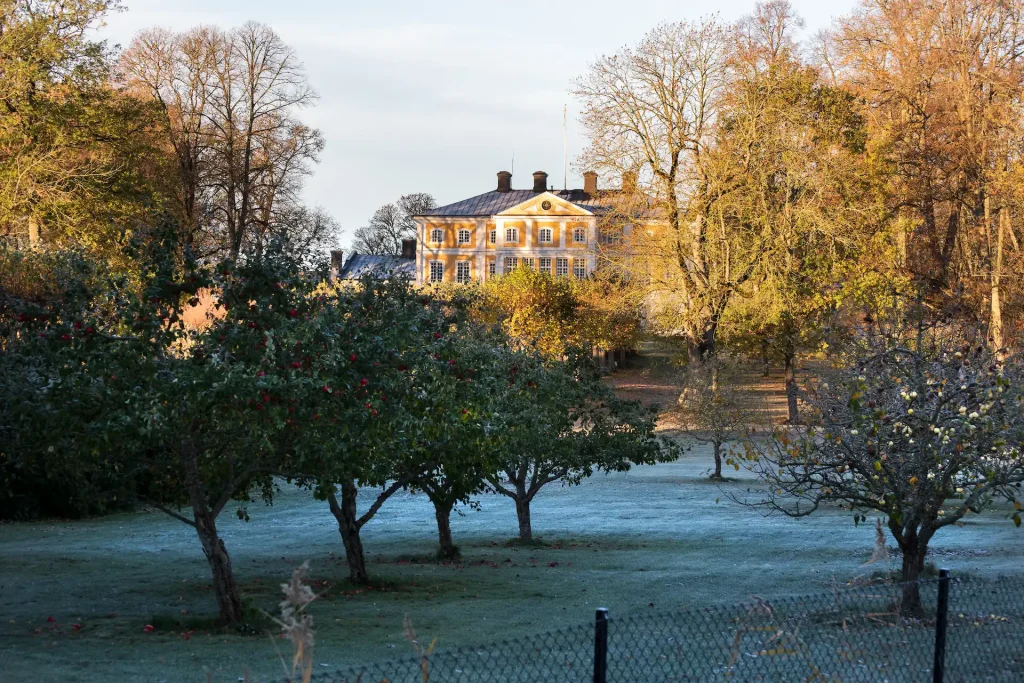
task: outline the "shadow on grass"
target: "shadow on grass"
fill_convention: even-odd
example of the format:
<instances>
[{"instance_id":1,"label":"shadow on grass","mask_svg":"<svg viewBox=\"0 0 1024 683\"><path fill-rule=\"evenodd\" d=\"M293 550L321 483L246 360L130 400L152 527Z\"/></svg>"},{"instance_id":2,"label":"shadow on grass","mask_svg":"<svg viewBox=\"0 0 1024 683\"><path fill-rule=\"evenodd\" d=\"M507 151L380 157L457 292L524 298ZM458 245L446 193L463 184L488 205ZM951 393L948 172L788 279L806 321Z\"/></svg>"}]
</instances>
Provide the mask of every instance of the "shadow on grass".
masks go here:
<instances>
[{"instance_id":1,"label":"shadow on grass","mask_svg":"<svg viewBox=\"0 0 1024 683\"><path fill-rule=\"evenodd\" d=\"M181 633L182 635L231 634L253 636L260 636L277 629L277 624L269 614L257 607L250 601L246 600L243 606L243 622L236 625L225 625L220 620L219 615L205 614L154 614L148 622L157 632L170 633Z\"/></svg>"}]
</instances>

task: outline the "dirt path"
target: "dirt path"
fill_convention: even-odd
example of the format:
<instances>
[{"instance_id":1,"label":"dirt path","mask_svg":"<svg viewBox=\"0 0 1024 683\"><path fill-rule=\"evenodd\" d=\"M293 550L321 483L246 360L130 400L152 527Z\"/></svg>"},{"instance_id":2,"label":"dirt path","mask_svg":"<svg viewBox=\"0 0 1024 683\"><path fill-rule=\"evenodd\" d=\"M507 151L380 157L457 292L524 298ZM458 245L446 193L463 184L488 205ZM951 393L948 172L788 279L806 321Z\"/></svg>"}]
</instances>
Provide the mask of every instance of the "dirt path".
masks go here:
<instances>
[{"instance_id":1,"label":"dirt path","mask_svg":"<svg viewBox=\"0 0 1024 683\"><path fill-rule=\"evenodd\" d=\"M674 410L682 389L685 370L675 363L682 350L664 341L649 341L642 344L637 355L627 361L625 366L608 376L607 380L623 398L638 400L645 404L658 404L661 408L659 430L673 430L679 426ZM775 425L787 420L787 407L783 372L781 368L772 368L768 377L753 369L743 375L743 390L747 395L751 411L760 414L756 421L761 422L765 421L764 414Z\"/></svg>"}]
</instances>

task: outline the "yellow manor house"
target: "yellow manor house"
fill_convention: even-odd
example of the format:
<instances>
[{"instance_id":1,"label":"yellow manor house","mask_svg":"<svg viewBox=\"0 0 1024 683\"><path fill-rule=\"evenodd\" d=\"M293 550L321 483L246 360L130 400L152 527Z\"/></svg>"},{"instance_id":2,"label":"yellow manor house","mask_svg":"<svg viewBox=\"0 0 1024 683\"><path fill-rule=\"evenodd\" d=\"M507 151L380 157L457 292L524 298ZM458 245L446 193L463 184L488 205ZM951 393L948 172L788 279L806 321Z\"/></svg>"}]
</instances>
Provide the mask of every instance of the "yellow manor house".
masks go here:
<instances>
[{"instance_id":1,"label":"yellow manor house","mask_svg":"<svg viewBox=\"0 0 1024 683\"><path fill-rule=\"evenodd\" d=\"M414 217L417 226L416 283L421 285L432 282L468 282L510 272L519 267L527 267L562 276L586 277L596 268L599 219L613 210L612 199L622 191L597 191L597 173L584 173L584 189L555 191L547 187L547 172L533 173L533 190L516 190L511 188L512 174L503 170L497 174L497 189L467 199L434 209L428 214ZM631 178L626 178L623 185L636 182ZM608 242L608 236L602 233L602 242Z\"/></svg>"}]
</instances>

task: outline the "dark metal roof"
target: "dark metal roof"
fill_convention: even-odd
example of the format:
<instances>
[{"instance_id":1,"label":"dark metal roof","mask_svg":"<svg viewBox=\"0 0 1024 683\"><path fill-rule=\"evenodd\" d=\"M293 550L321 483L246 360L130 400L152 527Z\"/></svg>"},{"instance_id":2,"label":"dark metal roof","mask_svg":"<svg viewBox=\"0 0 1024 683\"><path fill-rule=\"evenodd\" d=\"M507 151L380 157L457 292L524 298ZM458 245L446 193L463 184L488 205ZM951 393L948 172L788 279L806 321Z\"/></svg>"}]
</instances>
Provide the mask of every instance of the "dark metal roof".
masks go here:
<instances>
[{"instance_id":1,"label":"dark metal roof","mask_svg":"<svg viewBox=\"0 0 1024 683\"><path fill-rule=\"evenodd\" d=\"M511 190L507 192L500 192L494 190L464 200L436 208L423 215L427 217L477 217L494 216L532 198L538 194L531 190ZM600 191L595 195L588 194L581 190L557 190L550 193L594 214L602 214L614 210L613 199L621 193L617 190Z\"/></svg>"},{"instance_id":2,"label":"dark metal roof","mask_svg":"<svg viewBox=\"0 0 1024 683\"><path fill-rule=\"evenodd\" d=\"M410 278L415 278L415 259L404 258L397 256L385 255L381 256L353 253L346 262L339 275L338 279L357 279L368 274L382 278L400 275Z\"/></svg>"}]
</instances>

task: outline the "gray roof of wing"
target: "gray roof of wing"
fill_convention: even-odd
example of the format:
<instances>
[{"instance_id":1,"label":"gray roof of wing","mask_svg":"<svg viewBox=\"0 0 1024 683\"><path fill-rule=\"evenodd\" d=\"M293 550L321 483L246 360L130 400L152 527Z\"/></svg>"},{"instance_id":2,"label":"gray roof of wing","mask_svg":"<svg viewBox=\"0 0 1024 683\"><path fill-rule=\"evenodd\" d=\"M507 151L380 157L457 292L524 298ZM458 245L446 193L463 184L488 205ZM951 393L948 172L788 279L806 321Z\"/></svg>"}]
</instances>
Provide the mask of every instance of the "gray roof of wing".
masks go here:
<instances>
[{"instance_id":1,"label":"gray roof of wing","mask_svg":"<svg viewBox=\"0 0 1024 683\"><path fill-rule=\"evenodd\" d=\"M357 279L365 275L370 274L379 277L388 277L396 275L401 275L411 278L415 276L415 259L411 259L387 255L367 255L354 253L347 260L338 277L342 279Z\"/></svg>"},{"instance_id":2,"label":"gray roof of wing","mask_svg":"<svg viewBox=\"0 0 1024 683\"><path fill-rule=\"evenodd\" d=\"M464 200L436 208L422 215L428 217L487 217L496 215L530 199L538 194L531 190L511 190L507 192L500 192L493 190ZM620 194L617 190L600 191L594 196L579 190L559 190L550 192L564 200L598 215L612 211L615 207L612 198Z\"/></svg>"}]
</instances>

